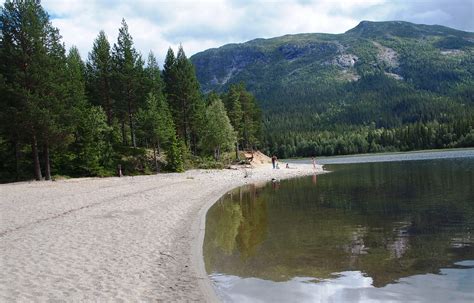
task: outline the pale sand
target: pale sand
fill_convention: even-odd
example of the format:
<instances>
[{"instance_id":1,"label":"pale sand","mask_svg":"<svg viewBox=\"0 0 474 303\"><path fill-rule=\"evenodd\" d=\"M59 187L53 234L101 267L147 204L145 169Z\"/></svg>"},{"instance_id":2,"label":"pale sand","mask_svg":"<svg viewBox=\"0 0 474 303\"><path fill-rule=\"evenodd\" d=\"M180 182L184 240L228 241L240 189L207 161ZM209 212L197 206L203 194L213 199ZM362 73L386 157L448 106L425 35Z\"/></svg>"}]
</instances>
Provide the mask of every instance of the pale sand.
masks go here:
<instances>
[{"instance_id":1,"label":"pale sand","mask_svg":"<svg viewBox=\"0 0 474 303\"><path fill-rule=\"evenodd\" d=\"M293 165L295 169L272 170L268 164L254 169L241 170L195 170L180 174L164 174L149 176L98 179L94 178L75 179L52 182L28 182L0 185L0 301L141 301L187 302L192 301L206 302L215 301L216 297L204 269L202 250L204 234L205 215L209 207L230 189L246 184L307 175L315 173L311 165ZM317 173L322 172L322 168L318 166Z\"/></svg>"}]
</instances>

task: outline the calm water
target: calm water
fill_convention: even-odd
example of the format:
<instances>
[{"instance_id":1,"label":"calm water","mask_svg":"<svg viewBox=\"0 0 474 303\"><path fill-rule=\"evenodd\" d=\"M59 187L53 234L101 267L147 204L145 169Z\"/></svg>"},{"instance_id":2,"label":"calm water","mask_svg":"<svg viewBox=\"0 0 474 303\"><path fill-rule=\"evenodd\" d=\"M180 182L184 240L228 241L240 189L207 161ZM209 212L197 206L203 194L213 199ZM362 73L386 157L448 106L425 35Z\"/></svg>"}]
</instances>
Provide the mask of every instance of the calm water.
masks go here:
<instances>
[{"instance_id":1,"label":"calm water","mask_svg":"<svg viewBox=\"0 0 474 303\"><path fill-rule=\"evenodd\" d=\"M432 153L426 153L428 160L330 165L325 167L333 172L327 174L272 183L259 187L253 185L235 190L225 196L209 210L207 217L204 253L206 269L223 301L241 302L474 302L474 151L465 150L462 157L455 156L432 159Z\"/></svg>"}]
</instances>

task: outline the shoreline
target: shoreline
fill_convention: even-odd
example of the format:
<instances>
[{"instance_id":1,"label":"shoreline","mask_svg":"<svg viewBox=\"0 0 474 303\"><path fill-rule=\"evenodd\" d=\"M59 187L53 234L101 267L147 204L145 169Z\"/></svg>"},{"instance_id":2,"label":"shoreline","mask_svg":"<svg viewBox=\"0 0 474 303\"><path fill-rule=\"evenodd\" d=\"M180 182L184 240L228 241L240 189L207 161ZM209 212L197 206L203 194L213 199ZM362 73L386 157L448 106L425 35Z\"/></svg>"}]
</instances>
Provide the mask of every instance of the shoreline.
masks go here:
<instances>
[{"instance_id":1,"label":"shoreline","mask_svg":"<svg viewBox=\"0 0 474 303\"><path fill-rule=\"evenodd\" d=\"M73 179L50 182L25 182L0 185L1 198L0 203L0 250L3 271L0 275L0 299L4 301L43 300L99 300L182 301L217 302L218 298L204 268L202 249L205 230L205 219L208 209L227 192L242 185L269 181L273 178L284 179L323 173L321 165L315 171L310 164L293 164L293 169L271 169L270 164L251 169L223 170L192 170L184 173L116 178L95 178Z\"/></svg>"}]
</instances>

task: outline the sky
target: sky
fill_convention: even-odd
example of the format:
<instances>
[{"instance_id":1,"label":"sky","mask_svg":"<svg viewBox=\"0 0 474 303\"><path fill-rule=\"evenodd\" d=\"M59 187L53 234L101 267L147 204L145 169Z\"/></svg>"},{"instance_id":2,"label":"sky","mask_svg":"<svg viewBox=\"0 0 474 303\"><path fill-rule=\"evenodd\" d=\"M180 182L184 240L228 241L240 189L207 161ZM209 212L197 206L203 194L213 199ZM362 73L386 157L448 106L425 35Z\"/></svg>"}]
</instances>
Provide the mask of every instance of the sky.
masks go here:
<instances>
[{"instance_id":1,"label":"sky","mask_svg":"<svg viewBox=\"0 0 474 303\"><path fill-rule=\"evenodd\" d=\"M202 1L182 0L168 1L146 0L43 0L42 4L49 14L52 22L59 29L67 48L77 46L84 60L92 47L92 43L101 29L105 31L111 44L116 41L122 18L125 18L137 49L146 58L150 50L154 52L161 66L169 46L175 49L181 43L188 57L200 51L230 43L239 43L258 38L267 38L296 33L342 33L354 27L362 20L377 21L402 20L417 23L443 25L466 31L474 32L474 0L295 0L273 1L225 0L206 0Z\"/></svg>"}]
</instances>

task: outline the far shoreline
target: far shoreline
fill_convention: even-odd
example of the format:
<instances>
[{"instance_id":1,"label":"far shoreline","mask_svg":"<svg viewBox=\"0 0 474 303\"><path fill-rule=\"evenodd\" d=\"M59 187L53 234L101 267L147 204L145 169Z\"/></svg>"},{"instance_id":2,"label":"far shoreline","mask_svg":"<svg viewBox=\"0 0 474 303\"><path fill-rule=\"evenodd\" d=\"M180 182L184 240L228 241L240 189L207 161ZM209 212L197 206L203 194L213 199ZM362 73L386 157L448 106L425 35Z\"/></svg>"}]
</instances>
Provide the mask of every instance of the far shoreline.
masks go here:
<instances>
[{"instance_id":1,"label":"far shoreline","mask_svg":"<svg viewBox=\"0 0 474 303\"><path fill-rule=\"evenodd\" d=\"M470 151L474 152L474 147L465 147L461 148L456 148L436 149L422 150L406 151L388 152L372 153L350 154L346 155L326 156L315 157L316 163L322 165L331 164L333 163L318 163L318 160L326 161L330 161L333 159L337 160L340 159L362 158L379 157L402 155L422 154L425 153L430 154L434 154L450 152L457 152ZM282 159L282 161L288 161L289 163L300 164L304 163L307 164L305 161L311 159L311 157L299 157L293 158ZM350 161L346 163L351 163Z\"/></svg>"}]
</instances>

